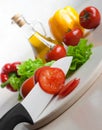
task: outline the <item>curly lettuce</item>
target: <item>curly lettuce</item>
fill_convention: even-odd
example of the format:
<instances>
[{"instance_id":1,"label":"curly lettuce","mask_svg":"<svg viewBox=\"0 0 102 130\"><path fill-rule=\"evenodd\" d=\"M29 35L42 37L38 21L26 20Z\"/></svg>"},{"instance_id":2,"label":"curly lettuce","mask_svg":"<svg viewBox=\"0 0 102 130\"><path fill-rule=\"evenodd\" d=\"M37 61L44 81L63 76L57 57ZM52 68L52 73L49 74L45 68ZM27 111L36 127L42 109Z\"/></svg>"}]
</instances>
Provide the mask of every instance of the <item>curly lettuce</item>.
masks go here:
<instances>
[{"instance_id":1,"label":"curly lettuce","mask_svg":"<svg viewBox=\"0 0 102 130\"><path fill-rule=\"evenodd\" d=\"M79 43L77 44L79 45L73 46L68 46L67 51L67 56L73 56L73 58L69 71L73 71L72 72L76 70L87 61L90 57L92 53L92 49L93 45L92 43L88 44L87 45L88 41L87 39L80 39Z\"/></svg>"}]
</instances>

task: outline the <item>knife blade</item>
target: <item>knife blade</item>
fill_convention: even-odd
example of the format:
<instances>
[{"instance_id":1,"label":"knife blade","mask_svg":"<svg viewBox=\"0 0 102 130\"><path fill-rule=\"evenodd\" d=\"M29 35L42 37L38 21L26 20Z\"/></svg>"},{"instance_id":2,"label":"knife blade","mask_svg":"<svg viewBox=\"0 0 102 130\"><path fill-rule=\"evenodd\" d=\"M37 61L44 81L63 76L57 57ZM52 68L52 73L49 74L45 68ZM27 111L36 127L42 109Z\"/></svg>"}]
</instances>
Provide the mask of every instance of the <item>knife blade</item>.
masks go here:
<instances>
[{"instance_id":1,"label":"knife blade","mask_svg":"<svg viewBox=\"0 0 102 130\"><path fill-rule=\"evenodd\" d=\"M0 120L0 130L13 130L14 127L18 124L22 122L26 122L31 124L35 124L33 123L37 121L36 120L44 110L54 97L54 95L50 94L47 93L42 90L39 84L40 83L36 83L36 84L32 90L30 92L24 99L21 103L19 103L16 105L3 116ZM54 64L50 67L57 67L63 70L64 73L66 74L69 69L70 66L72 61L72 56L68 57L65 57L60 59L53 63Z\"/></svg>"}]
</instances>

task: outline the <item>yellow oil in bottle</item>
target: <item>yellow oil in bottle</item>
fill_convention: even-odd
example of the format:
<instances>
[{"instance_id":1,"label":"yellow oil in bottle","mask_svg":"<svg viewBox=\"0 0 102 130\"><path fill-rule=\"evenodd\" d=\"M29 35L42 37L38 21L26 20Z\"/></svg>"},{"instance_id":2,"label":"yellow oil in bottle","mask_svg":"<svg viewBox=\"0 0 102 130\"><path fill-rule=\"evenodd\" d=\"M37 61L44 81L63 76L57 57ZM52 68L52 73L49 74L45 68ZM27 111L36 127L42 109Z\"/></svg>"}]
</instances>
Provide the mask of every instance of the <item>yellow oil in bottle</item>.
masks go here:
<instances>
[{"instance_id":1,"label":"yellow oil in bottle","mask_svg":"<svg viewBox=\"0 0 102 130\"><path fill-rule=\"evenodd\" d=\"M46 61L45 60L46 54L50 48L48 47L39 40L35 35L35 34L33 35L28 39L29 41L35 49L37 53L36 56L36 58L41 58L45 63ZM40 34L36 32L36 36L37 35L38 35Z\"/></svg>"}]
</instances>

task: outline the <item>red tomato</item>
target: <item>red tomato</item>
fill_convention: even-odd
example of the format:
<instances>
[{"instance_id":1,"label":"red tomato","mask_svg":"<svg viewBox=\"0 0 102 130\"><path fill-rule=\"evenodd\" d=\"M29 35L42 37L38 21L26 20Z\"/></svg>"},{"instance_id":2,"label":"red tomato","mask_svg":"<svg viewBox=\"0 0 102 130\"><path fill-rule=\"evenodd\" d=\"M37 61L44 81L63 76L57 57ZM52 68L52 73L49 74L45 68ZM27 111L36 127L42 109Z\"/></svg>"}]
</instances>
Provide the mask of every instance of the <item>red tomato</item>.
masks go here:
<instances>
[{"instance_id":1,"label":"red tomato","mask_svg":"<svg viewBox=\"0 0 102 130\"><path fill-rule=\"evenodd\" d=\"M92 6L89 6L87 7L81 11L79 15L79 19L81 26L87 29L90 29L95 28L100 24L101 18L100 11L99 13L98 9Z\"/></svg>"},{"instance_id":2,"label":"red tomato","mask_svg":"<svg viewBox=\"0 0 102 130\"><path fill-rule=\"evenodd\" d=\"M39 83L42 89L46 92L50 94L57 94L61 88L62 87L62 83L63 85L65 81L65 75L63 71L61 69L57 68L53 68L49 67L51 68L46 68L45 70L40 72L39 77Z\"/></svg>"},{"instance_id":3,"label":"red tomato","mask_svg":"<svg viewBox=\"0 0 102 130\"><path fill-rule=\"evenodd\" d=\"M47 68L51 67L49 66L44 66L42 67L37 69L34 75L35 82L38 82L40 72L46 69Z\"/></svg>"},{"instance_id":4,"label":"red tomato","mask_svg":"<svg viewBox=\"0 0 102 130\"><path fill-rule=\"evenodd\" d=\"M77 45L81 37L82 38L83 37L83 33L81 29L79 28L75 28L71 30L66 33L65 34L63 40L63 41L65 44L65 45L69 46L69 45L73 46Z\"/></svg>"},{"instance_id":5,"label":"red tomato","mask_svg":"<svg viewBox=\"0 0 102 130\"><path fill-rule=\"evenodd\" d=\"M57 60L61 58L66 56L66 51L64 47L65 46L60 45L56 45L47 53L46 57L46 61Z\"/></svg>"},{"instance_id":6,"label":"red tomato","mask_svg":"<svg viewBox=\"0 0 102 130\"><path fill-rule=\"evenodd\" d=\"M35 82L34 81L34 76L31 77L24 81L24 82L21 87L20 92L22 97L26 97L27 95L31 90L34 86Z\"/></svg>"},{"instance_id":7,"label":"red tomato","mask_svg":"<svg viewBox=\"0 0 102 130\"><path fill-rule=\"evenodd\" d=\"M17 67L20 63L21 65L21 62L15 62L11 64L11 70L12 72L16 72L17 71Z\"/></svg>"},{"instance_id":8,"label":"red tomato","mask_svg":"<svg viewBox=\"0 0 102 130\"><path fill-rule=\"evenodd\" d=\"M80 79L74 79L70 81L65 85L64 85L58 94L60 98L64 97L68 95L70 93L78 86Z\"/></svg>"}]
</instances>

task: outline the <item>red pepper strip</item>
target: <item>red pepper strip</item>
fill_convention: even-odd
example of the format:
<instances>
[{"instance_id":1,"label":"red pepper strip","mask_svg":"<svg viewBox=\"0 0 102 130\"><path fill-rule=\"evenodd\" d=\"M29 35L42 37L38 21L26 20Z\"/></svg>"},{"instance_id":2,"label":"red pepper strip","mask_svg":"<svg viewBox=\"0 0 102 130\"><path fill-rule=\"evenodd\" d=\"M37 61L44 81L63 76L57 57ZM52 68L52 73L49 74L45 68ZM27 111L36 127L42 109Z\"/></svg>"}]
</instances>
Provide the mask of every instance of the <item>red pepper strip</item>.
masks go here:
<instances>
[{"instance_id":1,"label":"red pepper strip","mask_svg":"<svg viewBox=\"0 0 102 130\"><path fill-rule=\"evenodd\" d=\"M80 79L75 79L77 78L74 79L70 81L62 87L62 88L58 94L59 98L62 98L66 96L72 92L78 85L80 81Z\"/></svg>"}]
</instances>

